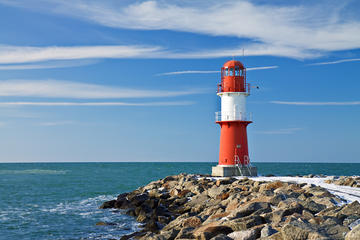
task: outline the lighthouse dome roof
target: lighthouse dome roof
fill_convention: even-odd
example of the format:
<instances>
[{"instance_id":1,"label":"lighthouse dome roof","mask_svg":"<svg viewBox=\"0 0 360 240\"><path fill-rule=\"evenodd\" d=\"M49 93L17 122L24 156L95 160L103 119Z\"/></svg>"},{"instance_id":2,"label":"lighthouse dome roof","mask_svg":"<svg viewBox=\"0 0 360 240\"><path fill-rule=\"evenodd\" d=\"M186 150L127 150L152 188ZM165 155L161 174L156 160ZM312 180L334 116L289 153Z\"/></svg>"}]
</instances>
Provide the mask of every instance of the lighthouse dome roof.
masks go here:
<instances>
[{"instance_id":1,"label":"lighthouse dome roof","mask_svg":"<svg viewBox=\"0 0 360 240\"><path fill-rule=\"evenodd\" d=\"M225 68L233 67L237 66L241 69L244 69L244 65L239 61L233 60L229 60L231 61L227 61L223 66Z\"/></svg>"}]
</instances>

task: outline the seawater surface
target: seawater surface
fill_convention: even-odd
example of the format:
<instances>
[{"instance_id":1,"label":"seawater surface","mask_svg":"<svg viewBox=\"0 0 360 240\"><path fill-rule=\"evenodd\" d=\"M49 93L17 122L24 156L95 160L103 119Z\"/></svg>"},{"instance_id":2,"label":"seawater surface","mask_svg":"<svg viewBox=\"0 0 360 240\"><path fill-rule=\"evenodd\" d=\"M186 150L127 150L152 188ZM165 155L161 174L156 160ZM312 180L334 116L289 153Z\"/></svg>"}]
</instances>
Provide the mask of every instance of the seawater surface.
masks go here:
<instances>
[{"instance_id":1,"label":"seawater surface","mask_svg":"<svg viewBox=\"0 0 360 240\"><path fill-rule=\"evenodd\" d=\"M131 191L154 180L170 175L182 173L194 173L209 174L216 163L0 163L0 239L118 239L123 235L135 231L139 226L132 217L126 215L120 210L104 210L98 209L102 202L113 199L120 193ZM272 174L279 175L315 174L338 175L360 175L360 163L253 163L258 167L260 175ZM96 226L96 222L108 222L114 224L107 226Z\"/></svg>"}]
</instances>

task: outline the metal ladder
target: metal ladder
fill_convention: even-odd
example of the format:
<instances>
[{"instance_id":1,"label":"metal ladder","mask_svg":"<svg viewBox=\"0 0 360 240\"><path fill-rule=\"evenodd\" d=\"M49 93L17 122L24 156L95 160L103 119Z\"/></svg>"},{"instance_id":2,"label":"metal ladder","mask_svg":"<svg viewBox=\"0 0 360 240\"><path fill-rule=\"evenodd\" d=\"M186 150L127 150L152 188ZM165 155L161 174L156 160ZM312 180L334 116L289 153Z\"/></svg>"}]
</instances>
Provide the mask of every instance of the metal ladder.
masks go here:
<instances>
[{"instance_id":1,"label":"metal ladder","mask_svg":"<svg viewBox=\"0 0 360 240\"><path fill-rule=\"evenodd\" d=\"M244 175L242 171L242 168L240 166L241 163L238 155L236 153L234 157L235 161L235 164L237 167L239 171L239 173L241 176L245 176Z\"/></svg>"},{"instance_id":2,"label":"metal ladder","mask_svg":"<svg viewBox=\"0 0 360 240\"><path fill-rule=\"evenodd\" d=\"M244 159L244 165L243 165L242 165L238 155L236 154L234 155L235 163L235 164L237 167L241 176L244 176L244 174L242 170L242 167L244 166L246 167L248 171L248 175L250 176L251 175L251 171L249 165L250 167L249 160L250 159ZM241 165L241 168L240 166Z\"/></svg>"},{"instance_id":3,"label":"metal ladder","mask_svg":"<svg viewBox=\"0 0 360 240\"><path fill-rule=\"evenodd\" d=\"M250 161L248 156L246 154L246 158L244 160L244 164L246 167L248 171L248 175L250 176L251 174L250 165Z\"/></svg>"}]
</instances>

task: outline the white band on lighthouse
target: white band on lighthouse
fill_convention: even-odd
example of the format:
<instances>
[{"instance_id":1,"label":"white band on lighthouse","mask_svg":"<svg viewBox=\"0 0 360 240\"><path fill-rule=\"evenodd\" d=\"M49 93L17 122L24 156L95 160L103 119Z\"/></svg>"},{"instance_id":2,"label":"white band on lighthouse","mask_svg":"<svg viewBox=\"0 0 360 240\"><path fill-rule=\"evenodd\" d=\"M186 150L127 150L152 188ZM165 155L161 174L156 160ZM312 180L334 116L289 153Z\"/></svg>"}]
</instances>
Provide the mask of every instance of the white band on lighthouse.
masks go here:
<instances>
[{"instance_id":1,"label":"white band on lighthouse","mask_svg":"<svg viewBox=\"0 0 360 240\"><path fill-rule=\"evenodd\" d=\"M217 115L218 121L235 121L237 120L244 121L245 121L249 120L246 113L246 98L249 94L245 92L223 92L218 94L221 98L221 117Z\"/></svg>"}]
</instances>

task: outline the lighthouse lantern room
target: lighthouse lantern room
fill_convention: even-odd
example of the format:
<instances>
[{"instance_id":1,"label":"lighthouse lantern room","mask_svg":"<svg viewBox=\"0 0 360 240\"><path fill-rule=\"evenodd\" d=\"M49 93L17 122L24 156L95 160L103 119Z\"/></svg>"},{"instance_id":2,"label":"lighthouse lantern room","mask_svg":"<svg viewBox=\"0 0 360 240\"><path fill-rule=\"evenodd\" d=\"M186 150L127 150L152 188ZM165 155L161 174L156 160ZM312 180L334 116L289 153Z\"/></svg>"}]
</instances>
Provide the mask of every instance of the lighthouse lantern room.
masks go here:
<instances>
[{"instance_id":1,"label":"lighthouse lantern room","mask_svg":"<svg viewBox=\"0 0 360 240\"><path fill-rule=\"evenodd\" d=\"M250 84L246 82L246 69L240 61L231 60L225 63L221 70L221 82L218 86L218 91L217 95L221 97L221 111L216 113L216 121L220 126L221 130L219 156L219 164L215 167L212 168L212 176L257 176L257 168L251 165L248 151L247 130L248 124L252 123L252 119L251 114L247 113L246 108L246 99L250 94Z\"/></svg>"}]
</instances>

